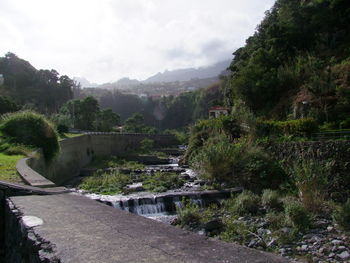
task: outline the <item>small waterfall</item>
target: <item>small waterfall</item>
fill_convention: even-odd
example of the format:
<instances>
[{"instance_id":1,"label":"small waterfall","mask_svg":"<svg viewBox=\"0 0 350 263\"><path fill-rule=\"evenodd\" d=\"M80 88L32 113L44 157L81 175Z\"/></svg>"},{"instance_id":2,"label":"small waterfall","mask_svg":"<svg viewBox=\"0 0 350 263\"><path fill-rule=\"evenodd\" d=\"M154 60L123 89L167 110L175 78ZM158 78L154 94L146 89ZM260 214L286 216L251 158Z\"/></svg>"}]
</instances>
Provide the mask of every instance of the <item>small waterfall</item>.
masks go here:
<instances>
[{"instance_id":1,"label":"small waterfall","mask_svg":"<svg viewBox=\"0 0 350 263\"><path fill-rule=\"evenodd\" d=\"M148 216L164 214L175 214L177 208L182 206L182 200L184 197L189 199L189 201L197 205L202 208L207 207L212 203L219 204L221 203L221 201L230 196L226 192L218 194L218 192L211 193L201 194L198 193L190 195L191 194L173 194L160 196L150 197L137 198L133 199L132 198L125 200L120 200L103 202L114 207L120 209L139 215Z\"/></svg>"}]
</instances>

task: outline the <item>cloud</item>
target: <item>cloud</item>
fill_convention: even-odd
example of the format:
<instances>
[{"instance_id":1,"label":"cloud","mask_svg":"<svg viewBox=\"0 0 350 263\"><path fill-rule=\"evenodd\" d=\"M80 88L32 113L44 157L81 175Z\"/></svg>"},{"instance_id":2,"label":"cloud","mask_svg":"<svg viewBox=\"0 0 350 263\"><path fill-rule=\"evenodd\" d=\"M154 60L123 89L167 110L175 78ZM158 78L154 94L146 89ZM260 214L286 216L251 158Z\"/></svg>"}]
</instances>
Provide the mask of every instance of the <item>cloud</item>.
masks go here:
<instances>
[{"instance_id":1,"label":"cloud","mask_svg":"<svg viewBox=\"0 0 350 263\"><path fill-rule=\"evenodd\" d=\"M275 0L213 0L134 0L130 1L120 0L0 0L0 56L10 51L29 61L37 68L55 68L62 74L66 74L70 76L83 76L94 82L103 82L112 81L127 76L134 78L143 79L159 71L184 67L196 67L203 66L225 59L230 59L233 51L243 45L246 38L253 33L257 25L264 16L264 11L271 7Z\"/></svg>"}]
</instances>

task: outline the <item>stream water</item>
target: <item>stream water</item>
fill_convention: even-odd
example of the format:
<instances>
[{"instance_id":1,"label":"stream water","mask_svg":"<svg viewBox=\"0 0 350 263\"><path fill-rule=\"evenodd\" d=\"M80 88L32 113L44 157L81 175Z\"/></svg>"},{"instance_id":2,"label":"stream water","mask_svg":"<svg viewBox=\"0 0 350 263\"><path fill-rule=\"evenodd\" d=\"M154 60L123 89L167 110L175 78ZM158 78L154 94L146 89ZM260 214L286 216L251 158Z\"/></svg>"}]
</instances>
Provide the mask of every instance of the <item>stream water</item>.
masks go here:
<instances>
[{"instance_id":1,"label":"stream water","mask_svg":"<svg viewBox=\"0 0 350 263\"><path fill-rule=\"evenodd\" d=\"M178 158L170 158L170 164L150 165L145 168L147 172L162 171L179 173L179 176L186 178L186 182L182 188L169 191L162 193L152 193L143 191L125 195L121 194L113 195L103 195L91 193L87 193L81 190L76 191L90 198L114 207L120 209L145 217L170 224L176 217L176 208L181 206L181 201L184 197L188 198L191 202L196 204L200 207L206 207L213 203L219 204L224 199L229 198L233 191L239 191L239 189L232 189L221 191L211 190L213 191L201 191L201 185L203 182L197 178L196 174L192 169L178 166ZM142 183L135 183L129 186L130 188L142 187Z\"/></svg>"}]
</instances>

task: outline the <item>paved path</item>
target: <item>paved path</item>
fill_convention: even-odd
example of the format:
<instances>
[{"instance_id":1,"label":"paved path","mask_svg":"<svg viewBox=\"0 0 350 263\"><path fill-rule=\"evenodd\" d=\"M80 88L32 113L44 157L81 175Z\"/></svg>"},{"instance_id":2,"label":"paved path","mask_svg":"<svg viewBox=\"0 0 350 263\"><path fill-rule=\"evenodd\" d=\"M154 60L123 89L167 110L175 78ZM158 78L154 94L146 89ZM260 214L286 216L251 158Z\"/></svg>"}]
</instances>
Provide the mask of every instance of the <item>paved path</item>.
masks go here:
<instances>
[{"instance_id":1,"label":"paved path","mask_svg":"<svg viewBox=\"0 0 350 263\"><path fill-rule=\"evenodd\" d=\"M54 248L54 252L62 262L87 263L106 263L131 262L135 263L142 262L177 263L181 262L206 263L227 262L238 263L289 262L275 255L262 252L237 245L206 239L202 236L174 227L116 209L89 199L85 197L72 194L40 196L39 195L10 197L12 202L24 216L34 216L43 219L43 224L33 228L34 232L44 240L49 241Z\"/></svg>"}]
</instances>

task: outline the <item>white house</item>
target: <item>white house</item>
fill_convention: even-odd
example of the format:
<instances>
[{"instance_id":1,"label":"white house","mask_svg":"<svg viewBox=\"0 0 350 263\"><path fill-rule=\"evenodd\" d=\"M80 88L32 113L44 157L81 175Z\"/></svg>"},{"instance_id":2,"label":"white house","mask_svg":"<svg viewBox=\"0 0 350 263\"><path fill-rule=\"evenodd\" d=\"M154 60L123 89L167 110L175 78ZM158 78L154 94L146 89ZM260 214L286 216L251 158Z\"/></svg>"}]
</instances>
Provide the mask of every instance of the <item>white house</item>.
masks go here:
<instances>
[{"instance_id":1,"label":"white house","mask_svg":"<svg viewBox=\"0 0 350 263\"><path fill-rule=\"evenodd\" d=\"M216 118L220 116L221 115L228 115L229 111L229 108L220 106L214 106L209 109L209 118Z\"/></svg>"}]
</instances>

